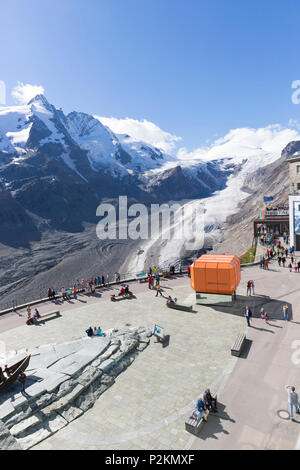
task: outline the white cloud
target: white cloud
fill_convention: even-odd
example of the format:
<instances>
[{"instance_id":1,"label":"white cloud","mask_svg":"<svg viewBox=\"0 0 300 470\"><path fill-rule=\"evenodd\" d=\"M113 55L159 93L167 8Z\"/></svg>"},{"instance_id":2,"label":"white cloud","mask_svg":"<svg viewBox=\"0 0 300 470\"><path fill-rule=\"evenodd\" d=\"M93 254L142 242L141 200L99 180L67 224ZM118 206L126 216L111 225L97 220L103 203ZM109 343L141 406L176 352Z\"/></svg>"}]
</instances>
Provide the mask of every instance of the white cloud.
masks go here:
<instances>
[{"instance_id":1,"label":"white cloud","mask_svg":"<svg viewBox=\"0 0 300 470\"><path fill-rule=\"evenodd\" d=\"M93 116L98 119L99 119L102 124L108 127L116 134L125 134L129 135L132 141L142 141L155 147L157 147L167 153L171 152L175 149L176 143L182 138L162 130L155 124L145 119L141 121L129 118L122 119L101 117L99 116Z\"/></svg>"},{"instance_id":2,"label":"white cloud","mask_svg":"<svg viewBox=\"0 0 300 470\"><path fill-rule=\"evenodd\" d=\"M37 85L25 84L21 82L18 82L18 85L12 89L11 95L17 103L23 105L23 104L27 104L32 98L39 94L44 94L44 89L41 85Z\"/></svg>"},{"instance_id":3,"label":"white cloud","mask_svg":"<svg viewBox=\"0 0 300 470\"><path fill-rule=\"evenodd\" d=\"M233 158L235 162L240 162L244 159L247 159L254 164L260 162L262 167L280 157L281 152L286 145L291 141L300 139L299 130L289 127L283 127L280 125L276 124L261 128L256 129L252 128L239 128L231 130L223 137L216 140L209 146L205 147L201 147L189 153L184 147L178 150L178 158L184 160L203 160L208 161L216 159Z\"/></svg>"}]
</instances>

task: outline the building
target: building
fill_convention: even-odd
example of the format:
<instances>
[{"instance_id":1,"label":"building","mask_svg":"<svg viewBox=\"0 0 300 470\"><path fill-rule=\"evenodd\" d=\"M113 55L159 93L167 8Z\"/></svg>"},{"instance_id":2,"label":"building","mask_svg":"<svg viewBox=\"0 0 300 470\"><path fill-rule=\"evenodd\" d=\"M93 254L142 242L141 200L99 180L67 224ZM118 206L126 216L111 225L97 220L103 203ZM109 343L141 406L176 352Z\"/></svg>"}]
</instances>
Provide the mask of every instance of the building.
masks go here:
<instances>
[{"instance_id":1,"label":"building","mask_svg":"<svg viewBox=\"0 0 300 470\"><path fill-rule=\"evenodd\" d=\"M294 246L296 251L300 251L300 151L297 151L288 156L289 168L290 183L289 204L289 222L290 244L292 246Z\"/></svg>"},{"instance_id":2,"label":"building","mask_svg":"<svg viewBox=\"0 0 300 470\"><path fill-rule=\"evenodd\" d=\"M260 234L267 233L274 233L278 236L282 236L284 233L289 234L289 209L286 207L277 207L275 208L263 208L265 209L260 208L260 213L258 218L254 220L254 237L258 237Z\"/></svg>"}]
</instances>

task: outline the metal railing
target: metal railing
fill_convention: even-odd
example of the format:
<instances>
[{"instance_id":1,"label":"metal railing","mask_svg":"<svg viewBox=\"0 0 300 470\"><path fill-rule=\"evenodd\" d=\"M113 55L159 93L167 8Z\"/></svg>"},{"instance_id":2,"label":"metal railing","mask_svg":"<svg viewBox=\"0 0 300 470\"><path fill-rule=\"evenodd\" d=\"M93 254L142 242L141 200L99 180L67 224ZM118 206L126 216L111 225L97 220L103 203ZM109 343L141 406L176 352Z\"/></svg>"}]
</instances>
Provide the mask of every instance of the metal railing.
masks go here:
<instances>
[{"instance_id":1,"label":"metal railing","mask_svg":"<svg viewBox=\"0 0 300 470\"><path fill-rule=\"evenodd\" d=\"M56 286L47 285L40 289L40 294L34 301L32 298L32 294L28 293L28 295L21 294L19 295L16 294L12 300L5 302L0 302L0 314L6 311L13 311L22 308L27 305L32 305L43 302L48 301L48 291L49 287L54 287ZM110 287L110 286L124 283L125 282L132 282L138 280L138 276L142 274L148 274L145 272L137 271L139 272L120 273L120 280L116 281L115 275L110 275L105 277L105 284L100 284L95 287L99 288L106 286ZM65 286L66 289L71 288L75 285L77 286L77 280L72 279L70 280L65 280L61 284ZM181 264L181 271L184 275L187 271L187 266ZM163 269L158 267L158 272L161 277L163 273L169 269ZM174 263L175 270L175 274L179 274L180 270L177 263L177 269ZM61 296L57 294L60 292L60 288L56 288L56 298ZM91 278L85 279L85 286L87 282L88 283ZM82 279L78 279L80 283Z\"/></svg>"}]
</instances>

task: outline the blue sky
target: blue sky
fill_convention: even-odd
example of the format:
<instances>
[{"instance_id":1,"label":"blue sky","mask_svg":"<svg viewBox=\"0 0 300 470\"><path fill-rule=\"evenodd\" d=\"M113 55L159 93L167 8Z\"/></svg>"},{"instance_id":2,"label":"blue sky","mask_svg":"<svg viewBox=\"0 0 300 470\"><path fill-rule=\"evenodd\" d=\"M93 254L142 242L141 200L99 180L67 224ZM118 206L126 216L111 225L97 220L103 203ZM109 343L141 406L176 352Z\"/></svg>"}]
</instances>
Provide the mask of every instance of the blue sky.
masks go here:
<instances>
[{"instance_id":1,"label":"blue sky","mask_svg":"<svg viewBox=\"0 0 300 470\"><path fill-rule=\"evenodd\" d=\"M300 0L89 0L0 0L0 80L5 81L8 93L18 82L42 85L49 101L68 112L74 109L102 116L121 118L147 119L166 131L181 137L185 147L190 150L205 144L206 140L223 136L231 129L242 127L262 127L276 123L286 124L291 119L299 119L300 106L291 102L291 83L300 78L299 46L300 42ZM8 95L7 104L13 104L12 98Z\"/></svg>"}]
</instances>

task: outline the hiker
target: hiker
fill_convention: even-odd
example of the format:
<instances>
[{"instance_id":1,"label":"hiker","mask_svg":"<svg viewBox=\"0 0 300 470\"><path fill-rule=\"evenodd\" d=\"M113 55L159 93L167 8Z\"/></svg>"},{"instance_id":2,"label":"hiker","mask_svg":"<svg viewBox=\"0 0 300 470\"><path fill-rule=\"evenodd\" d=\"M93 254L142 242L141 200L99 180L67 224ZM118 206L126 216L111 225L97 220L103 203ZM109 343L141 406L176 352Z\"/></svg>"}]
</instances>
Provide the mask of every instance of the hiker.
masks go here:
<instances>
[{"instance_id":1,"label":"hiker","mask_svg":"<svg viewBox=\"0 0 300 470\"><path fill-rule=\"evenodd\" d=\"M244 315L246 318L247 324L250 328L251 325L250 322L251 316L252 318L252 313L250 308L247 306L246 306L244 311Z\"/></svg>"},{"instance_id":2,"label":"hiker","mask_svg":"<svg viewBox=\"0 0 300 470\"><path fill-rule=\"evenodd\" d=\"M295 391L295 387L294 386L286 385L285 388L288 394L288 401L290 408L290 418L293 422L294 419L293 410L294 406L295 408L296 413L299 413L299 400L298 395Z\"/></svg>"},{"instance_id":3,"label":"hiker","mask_svg":"<svg viewBox=\"0 0 300 470\"><path fill-rule=\"evenodd\" d=\"M218 411L217 407L217 403L216 399L212 397L212 396L208 387L204 392L203 396L203 400L204 400L207 406L207 408L213 412L217 412Z\"/></svg>"},{"instance_id":4,"label":"hiker","mask_svg":"<svg viewBox=\"0 0 300 470\"><path fill-rule=\"evenodd\" d=\"M289 319L288 304L286 304L282 307L283 309L284 318L287 322Z\"/></svg>"}]
</instances>

